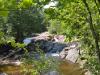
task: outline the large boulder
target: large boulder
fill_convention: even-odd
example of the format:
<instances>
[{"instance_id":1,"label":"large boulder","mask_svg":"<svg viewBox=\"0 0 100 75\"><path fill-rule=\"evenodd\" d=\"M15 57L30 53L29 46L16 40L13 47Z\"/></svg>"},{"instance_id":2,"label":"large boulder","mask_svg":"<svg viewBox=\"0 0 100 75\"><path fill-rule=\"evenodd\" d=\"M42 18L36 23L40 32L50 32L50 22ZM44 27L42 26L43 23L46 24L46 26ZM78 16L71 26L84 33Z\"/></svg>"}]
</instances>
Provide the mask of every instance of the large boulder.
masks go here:
<instances>
[{"instance_id":1,"label":"large boulder","mask_svg":"<svg viewBox=\"0 0 100 75\"><path fill-rule=\"evenodd\" d=\"M60 57L63 59L69 60L73 62L74 64L76 62L79 56L80 52L79 43L77 42L74 42L70 43L71 44L67 47L63 48L63 49L60 53Z\"/></svg>"}]
</instances>

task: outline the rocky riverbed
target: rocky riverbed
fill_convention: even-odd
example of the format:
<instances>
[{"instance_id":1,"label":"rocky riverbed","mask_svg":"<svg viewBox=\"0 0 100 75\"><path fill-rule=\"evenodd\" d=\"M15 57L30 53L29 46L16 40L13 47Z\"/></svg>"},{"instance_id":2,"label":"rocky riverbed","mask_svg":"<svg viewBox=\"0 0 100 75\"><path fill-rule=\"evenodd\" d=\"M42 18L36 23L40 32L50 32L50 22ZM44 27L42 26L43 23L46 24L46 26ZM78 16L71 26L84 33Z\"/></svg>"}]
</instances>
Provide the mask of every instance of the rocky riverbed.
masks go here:
<instances>
[{"instance_id":1,"label":"rocky riverbed","mask_svg":"<svg viewBox=\"0 0 100 75\"><path fill-rule=\"evenodd\" d=\"M59 66L60 71L64 73L64 75L83 75L86 73L83 71L84 70L80 68L79 64L79 62L77 66L77 60L79 59L80 51L80 43L77 41L72 42L68 43L69 42L64 42L65 36L61 35L54 35L47 33L49 32L45 32L40 34L39 34L36 36L29 38L24 39L24 41L22 41L26 44L26 48L27 48L29 53L33 53L31 52L36 51L37 44L41 50L43 50L44 53L45 51L45 56L48 57L52 57L57 59L58 60L62 60L63 63ZM0 63L2 65L10 65L15 66L15 65L17 66L21 64L21 62L17 60L20 59L24 52L24 51L25 50L21 49L17 52L16 52L10 56L9 57L5 56L8 55L12 52L13 48L9 45L6 47L8 47L7 50L4 50L4 54L2 50L1 52L1 58L4 57L8 57L4 60L1 60ZM72 69L74 69L74 72L79 72L76 74L71 74ZM44 75L50 75L53 74L50 72L47 74ZM68 61L67 62L63 62L64 61L63 60ZM17 75L15 74L9 74L12 75ZM7 61L6 59L11 59ZM66 72L68 71L69 73L67 74ZM59 74L55 74L53 75L57 75ZM19 68L18 66L17 68ZM1 71L1 67L0 69ZM48 74L50 73L51 73L51 74ZM3 75L2 73L1 75ZM6 52L8 53L5 53Z\"/></svg>"}]
</instances>

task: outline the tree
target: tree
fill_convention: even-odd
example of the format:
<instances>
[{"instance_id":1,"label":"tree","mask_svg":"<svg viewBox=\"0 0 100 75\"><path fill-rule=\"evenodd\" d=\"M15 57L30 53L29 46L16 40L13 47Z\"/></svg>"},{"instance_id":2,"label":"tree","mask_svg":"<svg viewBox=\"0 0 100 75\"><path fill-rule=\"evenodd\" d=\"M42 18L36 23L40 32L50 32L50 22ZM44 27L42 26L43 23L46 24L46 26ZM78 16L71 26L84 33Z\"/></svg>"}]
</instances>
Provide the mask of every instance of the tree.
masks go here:
<instances>
[{"instance_id":1,"label":"tree","mask_svg":"<svg viewBox=\"0 0 100 75\"><path fill-rule=\"evenodd\" d=\"M18 41L22 41L23 39L23 38L31 36L32 33L37 33L45 31L46 29L45 24L46 26L45 18L43 14L41 14L41 11L38 11L37 8L31 8L33 9L29 9L23 10L25 9L15 11L11 11L10 15L9 16L8 22L12 27L13 37L14 35L17 40Z\"/></svg>"},{"instance_id":2,"label":"tree","mask_svg":"<svg viewBox=\"0 0 100 75\"><path fill-rule=\"evenodd\" d=\"M58 5L57 7L52 9L52 8L45 10L45 12L47 15L47 17L49 21L49 27L48 27L51 32L53 32L54 31L58 34L64 34L66 37L66 41L70 41L75 40L75 38L80 41L81 41L82 45L83 49L84 47L84 52L83 56L86 53L85 57L88 61L89 66L90 64L95 66L94 70L92 66L93 73L94 71L96 75L97 73L98 75L100 67L98 64L97 66L98 60L97 58L96 60L96 54L100 60L100 55L99 44L100 39L99 38L100 32L99 28L100 30L100 19L99 8L98 10L99 6L99 1L96 0L97 4L93 1L95 0L60 0ZM60 28L58 28L57 30L58 24ZM85 1L86 1L86 3L82 2ZM53 28L54 26L55 28L54 30ZM98 8L97 6L98 3ZM51 30L53 29L53 31Z\"/></svg>"},{"instance_id":3,"label":"tree","mask_svg":"<svg viewBox=\"0 0 100 75\"><path fill-rule=\"evenodd\" d=\"M100 55L99 42L99 35L97 35L96 31L93 25L93 23L92 16L90 15L92 15L88 5L86 1L87 0L83 0L83 2L85 5L88 11L89 17L90 23L89 21L90 25L90 29L94 38L95 42L95 44L97 52L96 52L98 56L100 62Z\"/></svg>"},{"instance_id":4,"label":"tree","mask_svg":"<svg viewBox=\"0 0 100 75\"><path fill-rule=\"evenodd\" d=\"M46 29L45 25L47 24L45 20L45 17L42 10L43 6L51 0L44 1L30 0L21 0L23 1L19 0L18 1L14 0L16 1L11 0L7 2L5 1L7 0L2 1L4 0L1 0L2 7L3 6L5 6L1 8L1 11L4 13L1 13L1 16L6 17L6 24L10 26L12 29L12 31L10 35L14 36L15 37L17 42L22 42L23 38L28 37L33 33L36 33L41 32L46 30Z\"/></svg>"}]
</instances>

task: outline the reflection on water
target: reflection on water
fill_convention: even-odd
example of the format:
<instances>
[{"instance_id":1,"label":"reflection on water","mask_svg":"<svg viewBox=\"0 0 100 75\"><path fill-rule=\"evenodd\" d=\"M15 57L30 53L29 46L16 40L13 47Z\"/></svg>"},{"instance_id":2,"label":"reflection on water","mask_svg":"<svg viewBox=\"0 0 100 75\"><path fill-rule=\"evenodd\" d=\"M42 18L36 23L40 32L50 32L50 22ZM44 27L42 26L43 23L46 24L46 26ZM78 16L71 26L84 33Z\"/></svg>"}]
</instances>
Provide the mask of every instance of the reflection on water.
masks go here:
<instances>
[{"instance_id":1,"label":"reflection on water","mask_svg":"<svg viewBox=\"0 0 100 75\"><path fill-rule=\"evenodd\" d=\"M20 66L8 65L0 65L0 71L1 73L5 73L9 75L22 75L21 71L21 67Z\"/></svg>"},{"instance_id":2,"label":"reflection on water","mask_svg":"<svg viewBox=\"0 0 100 75\"><path fill-rule=\"evenodd\" d=\"M62 73L59 75L63 75L62 74L65 75L84 75L84 70L80 68L79 69L79 64L74 64L70 62L66 61L62 61L60 65L59 66L59 72ZM1 65L0 68L0 72L7 73L5 74L12 75L31 75L28 73L29 74L24 74L22 71L22 70L21 66L7 65Z\"/></svg>"},{"instance_id":3,"label":"reflection on water","mask_svg":"<svg viewBox=\"0 0 100 75\"><path fill-rule=\"evenodd\" d=\"M59 64L59 69L60 73L62 73L64 75L85 75L85 70L80 68L79 64L75 63L74 65L72 62L66 61L62 61L60 65Z\"/></svg>"}]
</instances>

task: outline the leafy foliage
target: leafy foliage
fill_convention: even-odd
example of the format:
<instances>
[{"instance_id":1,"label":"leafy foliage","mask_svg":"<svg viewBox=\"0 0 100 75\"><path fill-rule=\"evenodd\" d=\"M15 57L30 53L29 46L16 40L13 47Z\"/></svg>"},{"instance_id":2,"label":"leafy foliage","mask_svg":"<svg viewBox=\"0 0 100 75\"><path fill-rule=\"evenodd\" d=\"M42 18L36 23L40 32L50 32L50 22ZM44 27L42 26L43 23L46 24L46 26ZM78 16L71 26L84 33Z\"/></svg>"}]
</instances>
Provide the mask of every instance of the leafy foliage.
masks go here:
<instances>
[{"instance_id":1,"label":"leafy foliage","mask_svg":"<svg viewBox=\"0 0 100 75\"><path fill-rule=\"evenodd\" d=\"M44 21L44 17L41 13L41 11L39 11L35 8L30 9L25 10L23 9L24 10L19 10L11 12L9 16L8 22L9 24L12 28L12 33L13 31L12 35L16 37L18 41L21 40L26 37L31 36L32 33L36 33L41 32L46 30L45 23L46 25L45 19Z\"/></svg>"},{"instance_id":2,"label":"leafy foliage","mask_svg":"<svg viewBox=\"0 0 100 75\"><path fill-rule=\"evenodd\" d=\"M43 13L42 6L43 8L43 5L38 5L37 1L33 0L24 0L20 1L22 0L16 1L11 0L7 3L9 4L5 3L6 0L3 1L1 0L1 4L2 2L4 7L2 8L0 13L2 17L5 17L5 25L2 25L6 27L5 32L6 32L10 35L15 37L17 42L22 42L23 38L31 36L32 33L36 33L41 32L46 30L46 26L47 22L45 21L45 17ZM42 4L46 3L43 1L40 1L41 4L44 3ZM13 7L15 8L10 8ZM2 13L3 11L3 15Z\"/></svg>"},{"instance_id":3,"label":"leafy foliage","mask_svg":"<svg viewBox=\"0 0 100 75\"><path fill-rule=\"evenodd\" d=\"M89 26L90 24L90 18L88 14L88 11L87 11L85 6L83 2L81 1L83 0L60 0L58 6L54 9L50 8L50 9L45 10L46 15L49 21L49 25L48 30L52 33L61 34L66 35L66 41L78 40L82 42L82 48L83 46L82 50L85 50L83 51L87 53L85 54L91 58L87 58L88 62L91 62L91 65L93 65L92 69L94 66L95 65L99 66L99 64L99 63L97 61L95 58L91 57L93 55L97 55L95 44L95 41L91 32L91 30ZM100 31L99 32L100 27L99 25L100 17L99 19L100 14L99 13L96 5L94 1L92 0L87 0L87 2L89 6L90 11L92 14L93 23L94 29L96 33L99 37ZM99 72L100 70L98 68L94 68ZM91 61L90 59L94 59L94 62ZM100 39L98 39L98 40L100 44ZM95 62L98 63L98 64L97 64L94 63ZM95 74L98 75L98 73Z\"/></svg>"},{"instance_id":4,"label":"leafy foliage","mask_svg":"<svg viewBox=\"0 0 100 75\"><path fill-rule=\"evenodd\" d=\"M26 53L23 58L22 61L24 61L24 64L22 65L24 71L25 71L25 73L31 73L31 75L39 75L39 74L44 74L50 71L52 71L52 70L57 70L58 64L60 63L56 60L52 58L46 58L44 52L39 48L39 45L36 45L37 47L36 47L36 52ZM27 67L27 65L30 65L31 67ZM56 64L55 64L56 63ZM31 68L32 67L32 68Z\"/></svg>"},{"instance_id":5,"label":"leafy foliage","mask_svg":"<svg viewBox=\"0 0 100 75\"><path fill-rule=\"evenodd\" d=\"M0 44L3 44L11 42L11 45L15 47L22 47L23 49L24 45L22 44L16 43L17 40L19 42L22 42L23 38L31 36L31 35L33 32L38 33L46 30L46 25L47 27L49 32L57 34L61 34L66 35L66 41L72 41L77 39L77 40L81 41L82 45L82 50L84 50L82 56L86 58L86 60L88 60L87 64L95 75L98 75L99 71L100 73L99 63L97 60L97 54L96 49L95 40L91 31L90 25L91 25L90 17L89 12L86 8L84 2L85 1L87 2L91 15L91 18L93 22L94 31L98 37L97 42L98 40L99 46L100 44L100 22L100 2L99 0L58 0L59 4L54 8L43 9L44 5L48 4L50 0L0 0ZM40 58L42 59L40 61L33 62L39 64L35 71L36 73L40 71L40 68L45 68L41 65L44 63L45 63L46 66L48 66L48 61L46 62L43 61L43 63L38 63L43 59L44 61L44 58ZM16 40L15 42L14 36L16 39ZM32 60L28 58L26 61L29 59L30 60Z\"/></svg>"}]
</instances>

